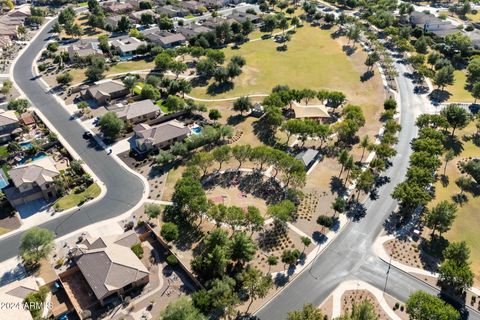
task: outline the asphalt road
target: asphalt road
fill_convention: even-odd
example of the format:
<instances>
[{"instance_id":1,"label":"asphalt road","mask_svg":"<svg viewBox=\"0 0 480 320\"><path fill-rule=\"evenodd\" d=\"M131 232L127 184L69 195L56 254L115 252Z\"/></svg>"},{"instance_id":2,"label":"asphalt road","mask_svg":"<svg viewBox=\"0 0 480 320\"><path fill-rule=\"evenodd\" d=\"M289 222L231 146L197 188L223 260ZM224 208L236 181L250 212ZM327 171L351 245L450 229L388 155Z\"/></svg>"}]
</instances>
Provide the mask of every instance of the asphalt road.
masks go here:
<instances>
[{"instance_id":1,"label":"asphalt road","mask_svg":"<svg viewBox=\"0 0 480 320\"><path fill-rule=\"evenodd\" d=\"M83 160L106 186L107 190L105 197L96 203L83 205L79 210L52 220L39 226L54 231L57 236L62 236L91 224L120 215L133 207L141 200L144 190L143 182L136 176L126 170L95 144L83 139L82 135L85 130L79 123L70 119L70 115L59 103L42 85L35 77L32 70L32 65L37 54L42 51L48 40L48 32L54 19L29 46L28 48L16 62L13 73L16 84L20 87L31 102L36 107L46 116L56 129L68 142ZM20 241L22 234L17 233L0 241L0 262L17 255Z\"/></svg>"},{"instance_id":2,"label":"asphalt road","mask_svg":"<svg viewBox=\"0 0 480 320\"><path fill-rule=\"evenodd\" d=\"M397 205L396 201L390 196L395 186L404 179L409 164L410 142L417 134L415 123L416 116L426 111L427 103L420 96L413 94L414 87L410 80L403 76L403 72L407 71L404 65L398 64L399 74L397 79L401 110L401 120L402 129L399 136L399 142L396 147L397 155L392 159L393 166L384 174L390 178L390 182L382 186L378 191L378 200L374 201L370 200L365 201L366 216L357 222L353 221L349 224L345 228L324 252L304 271L279 294L255 314L262 320L272 320L285 319L288 311L299 309L306 303L310 302L316 305L321 304L341 282L354 279L364 281L386 292L401 301L406 301L411 292L420 290L433 294L439 294L438 290L394 267L389 269L389 265L377 257L373 251L372 246L375 240L384 227L384 223ZM480 313L470 310L470 319L480 319Z\"/></svg>"}]
</instances>

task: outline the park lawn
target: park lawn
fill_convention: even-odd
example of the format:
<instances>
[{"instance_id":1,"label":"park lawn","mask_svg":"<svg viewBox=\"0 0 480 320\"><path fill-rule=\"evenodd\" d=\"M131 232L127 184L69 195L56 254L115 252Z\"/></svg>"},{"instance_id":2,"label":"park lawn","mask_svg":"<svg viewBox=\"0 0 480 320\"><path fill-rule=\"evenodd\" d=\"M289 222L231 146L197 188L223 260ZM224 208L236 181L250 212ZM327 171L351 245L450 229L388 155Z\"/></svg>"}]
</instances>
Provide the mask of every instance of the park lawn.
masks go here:
<instances>
[{"instance_id":1,"label":"park lawn","mask_svg":"<svg viewBox=\"0 0 480 320\"><path fill-rule=\"evenodd\" d=\"M65 196L57 200L54 207L62 211L72 208L86 201L87 198L94 198L98 196L101 192L101 190L98 184L94 183L87 188L84 192L76 194L74 193Z\"/></svg>"},{"instance_id":2,"label":"park lawn","mask_svg":"<svg viewBox=\"0 0 480 320\"><path fill-rule=\"evenodd\" d=\"M9 152L8 151L7 146L0 146L0 156L8 156Z\"/></svg>"},{"instance_id":3,"label":"park lawn","mask_svg":"<svg viewBox=\"0 0 480 320\"><path fill-rule=\"evenodd\" d=\"M474 272L476 285L480 285L480 232L477 231L480 229L480 197L473 197L471 193L465 192L468 198L468 202L458 207L457 216L451 230L444 235L450 242L465 241L467 242L471 250L472 271ZM446 173L449 179L449 184L445 188L439 180L435 185L436 191L436 198L430 203L429 207L432 207L441 201L445 200L452 201L452 196L459 193L461 191L455 183L456 179L462 175L457 168L458 161L469 157L477 157L480 153L480 148L476 146L471 141L463 142L463 150L455 159L448 163ZM476 131L474 121L468 127L458 132L457 137L461 140L462 135L467 134L471 134ZM443 174L443 165L439 170L439 174Z\"/></svg>"},{"instance_id":4,"label":"park lawn","mask_svg":"<svg viewBox=\"0 0 480 320\"><path fill-rule=\"evenodd\" d=\"M357 55L366 56L359 48L349 59L342 50L340 42L331 38L331 31L305 25L297 30L288 44L288 50L284 52L277 52L278 44L271 39L251 42L244 44L238 49L226 48L225 52L227 59L234 55L242 55L247 61L242 74L234 80L234 88L226 92L208 92L207 86L194 88L191 93L192 96L202 98L220 98L235 97L250 94L269 93L274 86L279 84L288 85L292 88L326 89L343 91L350 101L361 105L378 103L378 94L383 91L383 86L377 76L363 83L359 80L362 73L364 58L361 63L352 63L353 56ZM384 101L382 96L379 101Z\"/></svg>"},{"instance_id":5,"label":"park lawn","mask_svg":"<svg viewBox=\"0 0 480 320\"><path fill-rule=\"evenodd\" d=\"M136 60L130 61L120 62L114 65L109 66L109 70L105 72L105 77L110 77L117 74L131 72L141 70L153 69L155 65L154 62L150 62L143 60ZM70 70L69 71L73 77L72 84L78 84L86 80L85 72L87 68L79 68Z\"/></svg>"},{"instance_id":6,"label":"park lawn","mask_svg":"<svg viewBox=\"0 0 480 320\"><path fill-rule=\"evenodd\" d=\"M97 38L102 35L110 35L110 33L102 29L98 28L92 28L92 27L88 25L88 14L86 13L81 13L75 17L74 23L78 24L81 28L82 30L82 34L79 38L86 39ZM59 36L61 40L61 38L71 38L72 36L67 35L64 30L62 30Z\"/></svg>"},{"instance_id":7,"label":"park lawn","mask_svg":"<svg viewBox=\"0 0 480 320\"><path fill-rule=\"evenodd\" d=\"M465 89L466 81L466 70L455 70L454 73L455 81L452 86L448 86L444 89L451 94L448 101L451 102L473 102L473 98L470 92Z\"/></svg>"}]
</instances>

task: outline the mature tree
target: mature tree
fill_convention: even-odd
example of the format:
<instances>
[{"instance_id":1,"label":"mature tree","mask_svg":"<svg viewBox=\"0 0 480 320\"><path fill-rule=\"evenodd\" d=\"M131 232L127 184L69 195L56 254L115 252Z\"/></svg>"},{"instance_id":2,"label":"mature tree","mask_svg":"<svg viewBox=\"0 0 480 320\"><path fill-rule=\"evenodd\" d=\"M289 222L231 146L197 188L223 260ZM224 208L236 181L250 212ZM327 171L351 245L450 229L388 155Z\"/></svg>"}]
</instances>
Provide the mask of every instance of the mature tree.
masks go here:
<instances>
[{"instance_id":1,"label":"mature tree","mask_svg":"<svg viewBox=\"0 0 480 320\"><path fill-rule=\"evenodd\" d=\"M445 43L450 53L454 54L458 50L462 55L466 55L469 51L472 45L471 40L468 35L460 32L450 34L445 37Z\"/></svg>"},{"instance_id":2,"label":"mature tree","mask_svg":"<svg viewBox=\"0 0 480 320\"><path fill-rule=\"evenodd\" d=\"M454 219L455 219L456 215L457 208L455 204L450 203L447 201L442 201L433 208L428 211L425 217L425 221L427 226L432 229L432 236L437 229L441 234L448 231L453 223Z\"/></svg>"},{"instance_id":3,"label":"mature tree","mask_svg":"<svg viewBox=\"0 0 480 320\"><path fill-rule=\"evenodd\" d=\"M378 315L375 312L374 306L372 304L369 300L365 300L359 304L354 304L352 305L352 309L350 313L340 317L339 320L375 320L379 319Z\"/></svg>"},{"instance_id":4,"label":"mature tree","mask_svg":"<svg viewBox=\"0 0 480 320\"><path fill-rule=\"evenodd\" d=\"M396 100L392 98L389 98L384 101L384 109L387 110L396 110L397 106L397 104Z\"/></svg>"},{"instance_id":5,"label":"mature tree","mask_svg":"<svg viewBox=\"0 0 480 320\"><path fill-rule=\"evenodd\" d=\"M169 65L169 67L168 67L176 76L177 79L179 75L187 70L187 66L184 62L178 61L172 61Z\"/></svg>"},{"instance_id":6,"label":"mature tree","mask_svg":"<svg viewBox=\"0 0 480 320\"><path fill-rule=\"evenodd\" d=\"M160 234L165 240L165 241L169 242L177 240L179 236L179 232L178 227L177 225L171 222L166 222L161 228Z\"/></svg>"},{"instance_id":7,"label":"mature tree","mask_svg":"<svg viewBox=\"0 0 480 320\"><path fill-rule=\"evenodd\" d=\"M456 129L461 129L465 128L468 124L470 122L471 118L467 110L458 105L451 104L441 110L441 115L444 116L452 130L451 136L453 137Z\"/></svg>"},{"instance_id":8,"label":"mature tree","mask_svg":"<svg viewBox=\"0 0 480 320\"><path fill-rule=\"evenodd\" d=\"M411 294L406 303L406 311L409 316L411 320L429 320L433 319L444 320L455 320L459 319L460 315L458 311L449 304L445 302L441 299L436 296L427 293L422 291L417 291Z\"/></svg>"},{"instance_id":9,"label":"mature tree","mask_svg":"<svg viewBox=\"0 0 480 320\"><path fill-rule=\"evenodd\" d=\"M473 285L473 279L474 275L470 268L470 264L469 260L470 256L470 250L465 241L456 243L450 243L443 253L445 259L439 268L439 282L442 288L453 291L453 293L461 295L464 291Z\"/></svg>"},{"instance_id":10,"label":"mature tree","mask_svg":"<svg viewBox=\"0 0 480 320\"><path fill-rule=\"evenodd\" d=\"M131 29L132 25L130 21L127 16L122 16L119 21L117 25L117 30L120 32L126 32Z\"/></svg>"},{"instance_id":11,"label":"mature tree","mask_svg":"<svg viewBox=\"0 0 480 320\"><path fill-rule=\"evenodd\" d=\"M371 168L369 168L365 170L359 175L356 187L356 189L358 192L357 197L359 197L361 192L363 192L367 195L371 191L374 185L375 181L375 177Z\"/></svg>"},{"instance_id":12,"label":"mature tree","mask_svg":"<svg viewBox=\"0 0 480 320\"><path fill-rule=\"evenodd\" d=\"M24 99L13 99L15 100L11 100L7 105L8 110L14 110L18 113L20 113L20 114L25 112L29 106L29 104L28 100Z\"/></svg>"},{"instance_id":13,"label":"mature tree","mask_svg":"<svg viewBox=\"0 0 480 320\"><path fill-rule=\"evenodd\" d=\"M160 215L162 211L162 207L160 205L152 204L146 204L144 210L146 215L150 218L156 219Z\"/></svg>"},{"instance_id":14,"label":"mature tree","mask_svg":"<svg viewBox=\"0 0 480 320\"><path fill-rule=\"evenodd\" d=\"M476 83L480 83L480 57L476 57L471 60L470 61L467 67L467 81L470 85L474 85Z\"/></svg>"},{"instance_id":15,"label":"mature tree","mask_svg":"<svg viewBox=\"0 0 480 320\"><path fill-rule=\"evenodd\" d=\"M198 218L202 219L204 213L206 213L208 209L208 201L206 197L205 192L198 178L189 176L182 176L175 185L172 200L175 209L181 213L185 214L187 219L191 222L195 219Z\"/></svg>"},{"instance_id":16,"label":"mature tree","mask_svg":"<svg viewBox=\"0 0 480 320\"><path fill-rule=\"evenodd\" d=\"M380 61L380 57L378 53L375 51L368 55L366 59L365 64L368 68L368 69L370 72L373 68L374 64Z\"/></svg>"},{"instance_id":17,"label":"mature tree","mask_svg":"<svg viewBox=\"0 0 480 320\"><path fill-rule=\"evenodd\" d=\"M95 56L90 58L90 64L85 72L85 75L89 81L94 82L100 80L104 78L104 72L109 69L106 63L105 58L101 57L95 57Z\"/></svg>"},{"instance_id":18,"label":"mature tree","mask_svg":"<svg viewBox=\"0 0 480 320\"><path fill-rule=\"evenodd\" d=\"M431 195L426 191L424 187L418 185L407 181L404 181L396 186L392 194L392 197L400 202L402 206L406 209L412 210L421 205L426 205L431 199Z\"/></svg>"},{"instance_id":19,"label":"mature tree","mask_svg":"<svg viewBox=\"0 0 480 320\"><path fill-rule=\"evenodd\" d=\"M293 213L296 211L296 207L294 203L289 200L284 200L277 204L273 204L268 206L267 213L277 221L283 222L287 222L291 220L292 218Z\"/></svg>"},{"instance_id":20,"label":"mature tree","mask_svg":"<svg viewBox=\"0 0 480 320\"><path fill-rule=\"evenodd\" d=\"M99 122L100 130L106 138L114 140L121 133L124 128L124 122L120 119L118 117L116 113L112 112L107 112L100 118Z\"/></svg>"},{"instance_id":21,"label":"mature tree","mask_svg":"<svg viewBox=\"0 0 480 320\"><path fill-rule=\"evenodd\" d=\"M473 159L467 162L468 163L463 164L463 168L468 175L469 175L475 180L477 184L480 184L480 160L476 159Z\"/></svg>"},{"instance_id":22,"label":"mature tree","mask_svg":"<svg viewBox=\"0 0 480 320\"><path fill-rule=\"evenodd\" d=\"M58 75L56 78L57 83L62 86L66 86L71 85L69 84L73 81L73 77L70 72L65 72L65 73Z\"/></svg>"},{"instance_id":23,"label":"mature tree","mask_svg":"<svg viewBox=\"0 0 480 320\"><path fill-rule=\"evenodd\" d=\"M362 148L362 153L361 157L360 162L362 162L365 154L365 151L372 145L370 141L370 139L368 135L367 135L363 137L360 142L359 147Z\"/></svg>"},{"instance_id":24,"label":"mature tree","mask_svg":"<svg viewBox=\"0 0 480 320\"><path fill-rule=\"evenodd\" d=\"M428 52L428 44L426 38L423 36L416 40L415 45L414 45L417 52L421 54L427 54Z\"/></svg>"},{"instance_id":25,"label":"mature tree","mask_svg":"<svg viewBox=\"0 0 480 320\"><path fill-rule=\"evenodd\" d=\"M221 118L221 114L219 110L217 109L210 109L208 115L209 119L214 121L215 122Z\"/></svg>"},{"instance_id":26,"label":"mature tree","mask_svg":"<svg viewBox=\"0 0 480 320\"><path fill-rule=\"evenodd\" d=\"M159 319L162 320L205 320L207 319L193 304L191 300L184 296L174 301L167 306L165 310L161 312Z\"/></svg>"},{"instance_id":27,"label":"mature tree","mask_svg":"<svg viewBox=\"0 0 480 320\"><path fill-rule=\"evenodd\" d=\"M263 18L263 31L273 33L273 31L277 26L277 20L276 16L272 15L265 15Z\"/></svg>"},{"instance_id":28,"label":"mature tree","mask_svg":"<svg viewBox=\"0 0 480 320\"><path fill-rule=\"evenodd\" d=\"M160 98L160 94L159 90L152 85L147 83L146 83L141 90L141 95L143 99L149 99L155 101L159 99Z\"/></svg>"},{"instance_id":29,"label":"mature tree","mask_svg":"<svg viewBox=\"0 0 480 320\"><path fill-rule=\"evenodd\" d=\"M342 197L338 196L340 197L335 198L335 199L331 206L335 213L343 213L346 209L347 205L347 201Z\"/></svg>"},{"instance_id":30,"label":"mature tree","mask_svg":"<svg viewBox=\"0 0 480 320\"><path fill-rule=\"evenodd\" d=\"M301 239L301 241L304 247L303 248L303 252L304 252L306 248L310 245L312 241L311 238L304 236L302 236Z\"/></svg>"},{"instance_id":31,"label":"mature tree","mask_svg":"<svg viewBox=\"0 0 480 320\"><path fill-rule=\"evenodd\" d=\"M240 275L241 280L243 289L247 294L250 298L250 302L247 308L246 312L247 314L252 304L255 299L267 297L266 296L268 292L273 286L273 281L271 275L263 275L261 271L255 268L248 266Z\"/></svg>"},{"instance_id":32,"label":"mature tree","mask_svg":"<svg viewBox=\"0 0 480 320\"><path fill-rule=\"evenodd\" d=\"M173 59L167 52L162 52L156 56L154 60L156 68L159 72L165 72L170 66L174 60Z\"/></svg>"},{"instance_id":33,"label":"mature tree","mask_svg":"<svg viewBox=\"0 0 480 320\"><path fill-rule=\"evenodd\" d=\"M36 265L41 259L45 258L50 255L54 248L54 233L46 229L34 227L24 233L22 237L19 249L19 255L22 259L27 265Z\"/></svg>"},{"instance_id":34,"label":"mature tree","mask_svg":"<svg viewBox=\"0 0 480 320\"><path fill-rule=\"evenodd\" d=\"M251 230L251 234L252 236L253 232L262 230L262 229L264 225L265 221L259 209L253 206L247 206L247 211L245 215L245 223L247 227Z\"/></svg>"},{"instance_id":35,"label":"mature tree","mask_svg":"<svg viewBox=\"0 0 480 320\"><path fill-rule=\"evenodd\" d=\"M198 166L203 172L203 175L206 175L207 172L213 163L214 159L212 154L207 152L202 151L200 152L196 152L192 157L192 158L189 164Z\"/></svg>"},{"instance_id":36,"label":"mature tree","mask_svg":"<svg viewBox=\"0 0 480 320\"><path fill-rule=\"evenodd\" d=\"M455 81L454 74L454 70L452 66L451 65L447 65L438 70L435 74L433 81L436 86L441 90L443 90L445 86L449 85L453 85L454 81Z\"/></svg>"},{"instance_id":37,"label":"mature tree","mask_svg":"<svg viewBox=\"0 0 480 320\"><path fill-rule=\"evenodd\" d=\"M297 249L289 250L291 249L287 249L282 252L281 261L286 265L291 265L295 264L300 257L301 256L301 252Z\"/></svg>"},{"instance_id":38,"label":"mature tree","mask_svg":"<svg viewBox=\"0 0 480 320\"><path fill-rule=\"evenodd\" d=\"M233 105L233 109L236 111L240 111L243 116L243 112L248 112L253 106L253 105L248 96L242 96L235 101Z\"/></svg>"},{"instance_id":39,"label":"mature tree","mask_svg":"<svg viewBox=\"0 0 480 320\"><path fill-rule=\"evenodd\" d=\"M480 82L479 82L472 84L471 92L472 96L474 99L474 104L478 103L477 102L477 99L480 99Z\"/></svg>"},{"instance_id":40,"label":"mature tree","mask_svg":"<svg viewBox=\"0 0 480 320\"><path fill-rule=\"evenodd\" d=\"M242 265L250 261L254 258L256 251L256 247L251 237L246 234L247 233L241 232L237 232L233 234L233 237L229 245L229 251L231 259L236 262Z\"/></svg>"},{"instance_id":41,"label":"mature tree","mask_svg":"<svg viewBox=\"0 0 480 320\"><path fill-rule=\"evenodd\" d=\"M212 153L214 160L218 162L219 166L218 170L216 171L220 171L223 163L229 161L231 157L231 147L227 145L223 145L213 150Z\"/></svg>"},{"instance_id":42,"label":"mature tree","mask_svg":"<svg viewBox=\"0 0 480 320\"><path fill-rule=\"evenodd\" d=\"M311 304L305 304L301 310L292 311L288 313L287 319L290 320L324 320L324 316L319 309Z\"/></svg>"},{"instance_id":43,"label":"mature tree","mask_svg":"<svg viewBox=\"0 0 480 320\"><path fill-rule=\"evenodd\" d=\"M232 149L232 153L233 157L237 160L239 164L238 169L240 169L244 161L248 159L251 155L252 150L250 145L235 145Z\"/></svg>"}]
</instances>

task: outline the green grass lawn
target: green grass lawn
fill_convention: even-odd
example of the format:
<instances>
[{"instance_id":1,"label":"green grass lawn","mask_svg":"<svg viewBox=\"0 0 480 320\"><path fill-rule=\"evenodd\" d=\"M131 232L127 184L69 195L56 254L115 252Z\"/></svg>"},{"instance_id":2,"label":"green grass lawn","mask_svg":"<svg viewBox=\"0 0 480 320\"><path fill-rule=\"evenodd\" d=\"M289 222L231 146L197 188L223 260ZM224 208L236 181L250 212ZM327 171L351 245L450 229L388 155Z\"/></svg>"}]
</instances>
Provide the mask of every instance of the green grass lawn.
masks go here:
<instances>
[{"instance_id":1,"label":"green grass lawn","mask_svg":"<svg viewBox=\"0 0 480 320\"><path fill-rule=\"evenodd\" d=\"M292 39L288 44L288 50L284 52L276 51L279 44L270 39L251 42L244 44L238 49L226 48L225 52L227 59L234 55L241 55L247 60L242 74L234 80L234 89L224 92L208 92L208 86L197 87L192 90L191 95L200 98L219 98L234 97L249 94L269 93L274 86L279 84L288 85L292 88L328 89L343 91L351 101L359 97L367 100L378 96L380 82L375 78L365 82L360 82L364 60L363 53L356 52L353 56L360 55L359 61L355 61L344 53L339 42L331 38L332 30L323 30L306 25L292 35Z\"/></svg>"},{"instance_id":2,"label":"green grass lawn","mask_svg":"<svg viewBox=\"0 0 480 320\"><path fill-rule=\"evenodd\" d=\"M7 146L0 146L0 156L8 156L9 153L7 149Z\"/></svg>"},{"instance_id":3,"label":"green grass lawn","mask_svg":"<svg viewBox=\"0 0 480 320\"><path fill-rule=\"evenodd\" d=\"M465 192L468 198L468 202L458 207L457 216L451 230L445 235L448 240L453 242L460 241L466 241L471 249L472 269L475 275L476 285L480 284L480 231L480 197L473 197L471 193ZM461 174L456 165L459 160L469 157L474 157L480 155L480 148L476 146L470 141L463 143L463 151L452 161L448 163L446 173L449 179L449 185L444 187L440 181L436 183L436 198L432 201L431 206L433 206L439 202L445 200L452 201L452 196L461 192L455 181ZM476 131L475 125L472 121L467 128L458 132L457 137L461 138L463 134L470 134ZM440 170L443 175L443 165Z\"/></svg>"},{"instance_id":4,"label":"green grass lawn","mask_svg":"<svg viewBox=\"0 0 480 320\"><path fill-rule=\"evenodd\" d=\"M9 173L9 166L8 168L7 164L5 164L1 166L1 168L7 177L9 177L8 171Z\"/></svg>"},{"instance_id":5,"label":"green grass lawn","mask_svg":"<svg viewBox=\"0 0 480 320\"><path fill-rule=\"evenodd\" d=\"M140 95L143 88L144 84L143 82L138 82L140 83L137 83L135 87L133 89L133 93L137 95Z\"/></svg>"},{"instance_id":6,"label":"green grass lawn","mask_svg":"<svg viewBox=\"0 0 480 320\"><path fill-rule=\"evenodd\" d=\"M76 194L73 193L65 196L57 200L54 206L57 210L57 208L61 211L69 209L74 207L78 205L83 202L85 202L87 198L95 198L100 194L101 190L97 183L94 183L87 188L84 192Z\"/></svg>"},{"instance_id":7,"label":"green grass lawn","mask_svg":"<svg viewBox=\"0 0 480 320\"><path fill-rule=\"evenodd\" d=\"M186 19L191 19L195 17L193 14L190 14L184 17Z\"/></svg>"},{"instance_id":8,"label":"green grass lawn","mask_svg":"<svg viewBox=\"0 0 480 320\"><path fill-rule=\"evenodd\" d=\"M453 86L447 86L445 90L449 92L452 95L449 97L449 101L454 102L473 102L473 98L470 92L465 89L466 79L466 70L455 70L454 73L455 81Z\"/></svg>"},{"instance_id":9,"label":"green grass lawn","mask_svg":"<svg viewBox=\"0 0 480 320\"><path fill-rule=\"evenodd\" d=\"M77 6L82 7L87 7L88 6L88 2L82 2L77 4L79 5Z\"/></svg>"},{"instance_id":10,"label":"green grass lawn","mask_svg":"<svg viewBox=\"0 0 480 320\"><path fill-rule=\"evenodd\" d=\"M162 112L166 114L170 113L170 111L167 106L163 105L162 100L160 100L156 102L156 105L160 108Z\"/></svg>"}]
</instances>

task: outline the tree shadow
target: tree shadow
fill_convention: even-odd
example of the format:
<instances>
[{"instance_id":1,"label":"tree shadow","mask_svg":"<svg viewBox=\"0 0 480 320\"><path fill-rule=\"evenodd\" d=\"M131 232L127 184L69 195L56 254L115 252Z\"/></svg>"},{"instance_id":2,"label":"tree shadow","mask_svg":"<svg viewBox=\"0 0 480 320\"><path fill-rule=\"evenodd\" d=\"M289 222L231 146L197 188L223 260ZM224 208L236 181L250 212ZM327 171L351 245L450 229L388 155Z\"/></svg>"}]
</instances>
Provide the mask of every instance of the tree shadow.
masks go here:
<instances>
[{"instance_id":1,"label":"tree shadow","mask_svg":"<svg viewBox=\"0 0 480 320\"><path fill-rule=\"evenodd\" d=\"M434 89L428 96L429 96L429 98L432 102L436 102L441 103L447 101L451 95L448 91L438 89Z\"/></svg>"},{"instance_id":2,"label":"tree shadow","mask_svg":"<svg viewBox=\"0 0 480 320\"><path fill-rule=\"evenodd\" d=\"M446 138L445 143L445 144L446 149L450 149L455 153L453 154L458 155L464 150L463 143L461 140L459 140L457 136L448 135Z\"/></svg>"},{"instance_id":3,"label":"tree shadow","mask_svg":"<svg viewBox=\"0 0 480 320\"><path fill-rule=\"evenodd\" d=\"M316 231L312 233L312 238L317 244L318 245L325 244L328 239L328 237L323 233L319 231Z\"/></svg>"},{"instance_id":4,"label":"tree shadow","mask_svg":"<svg viewBox=\"0 0 480 320\"><path fill-rule=\"evenodd\" d=\"M208 78L204 77L194 77L190 82L193 88L194 87L204 87L208 85Z\"/></svg>"},{"instance_id":5,"label":"tree shadow","mask_svg":"<svg viewBox=\"0 0 480 320\"><path fill-rule=\"evenodd\" d=\"M447 175L443 174L440 176L440 180L441 182L443 187L447 187L449 184L449 177Z\"/></svg>"},{"instance_id":6,"label":"tree shadow","mask_svg":"<svg viewBox=\"0 0 480 320\"><path fill-rule=\"evenodd\" d=\"M230 91L231 90L235 87L234 86L233 82L229 81L221 83L218 83L216 82L209 85L207 89L207 93L212 96L213 96Z\"/></svg>"},{"instance_id":7,"label":"tree shadow","mask_svg":"<svg viewBox=\"0 0 480 320\"><path fill-rule=\"evenodd\" d=\"M342 47L342 51L344 51L347 56L349 56L356 52L356 47L353 47L349 45L343 45Z\"/></svg>"},{"instance_id":8,"label":"tree shadow","mask_svg":"<svg viewBox=\"0 0 480 320\"><path fill-rule=\"evenodd\" d=\"M330 189L332 193L336 193L340 196L342 196L346 193L347 189L344 184L343 181L343 180L336 176L332 176L330 180Z\"/></svg>"},{"instance_id":9,"label":"tree shadow","mask_svg":"<svg viewBox=\"0 0 480 320\"><path fill-rule=\"evenodd\" d=\"M344 35L344 32L339 29L334 32L330 34L330 36L332 39L336 39Z\"/></svg>"},{"instance_id":10,"label":"tree shadow","mask_svg":"<svg viewBox=\"0 0 480 320\"><path fill-rule=\"evenodd\" d=\"M360 81L363 82L365 82L372 78L374 75L374 71L370 70L365 72L360 76Z\"/></svg>"},{"instance_id":11,"label":"tree shadow","mask_svg":"<svg viewBox=\"0 0 480 320\"><path fill-rule=\"evenodd\" d=\"M288 46L286 44L282 44L282 45L276 47L276 50L279 52L284 52L288 50Z\"/></svg>"},{"instance_id":12,"label":"tree shadow","mask_svg":"<svg viewBox=\"0 0 480 320\"><path fill-rule=\"evenodd\" d=\"M354 221L358 221L364 217L365 217L366 213L366 209L364 205L356 199L352 199L348 204L346 212L346 216Z\"/></svg>"},{"instance_id":13,"label":"tree shadow","mask_svg":"<svg viewBox=\"0 0 480 320\"><path fill-rule=\"evenodd\" d=\"M245 121L246 120L246 116L239 114L235 115L233 115L228 117L227 122L227 124L231 126L235 126Z\"/></svg>"}]
</instances>

